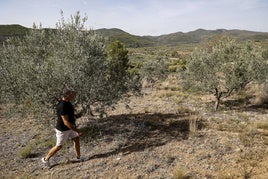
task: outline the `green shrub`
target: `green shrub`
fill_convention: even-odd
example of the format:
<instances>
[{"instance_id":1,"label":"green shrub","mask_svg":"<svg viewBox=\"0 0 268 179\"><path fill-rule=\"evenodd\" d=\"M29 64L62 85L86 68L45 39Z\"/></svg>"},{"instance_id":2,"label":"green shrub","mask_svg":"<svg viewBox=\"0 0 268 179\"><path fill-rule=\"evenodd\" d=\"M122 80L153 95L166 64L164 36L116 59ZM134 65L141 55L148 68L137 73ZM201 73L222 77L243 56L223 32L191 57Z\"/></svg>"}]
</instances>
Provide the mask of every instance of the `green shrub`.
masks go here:
<instances>
[{"instance_id":1,"label":"green shrub","mask_svg":"<svg viewBox=\"0 0 268 179\"><path fill-rule=\"evenodd\" d=\"M56 25L56 29L48 30L34 25L32 29L26 34L24 38L9 38L4 44L3 48L0 52L0 72L1 76L0 80L1 102L15 102L21 105L25 100L29 101L29 108L35 111L46 113L49 108L57 102L56 98L59 98L62 91L65 87L74 89L77 93L75 104L82 106L84 110L89 108L90 105L97 103L102 107L116 102L131 89L140 90L130 82L136 83L137 81L130 79L130 76L125 75L128 68L128 52L121 43L113 44L107 53L104 38L92 30L87 30L84 25L88 17L82 18L78 12L68 20L65 20L62 12L62 18ZM109 52L110 49L114 51Z\"/></svg>"},{"instance_id":2,"label":"green shrub","mask_svg":"<svg viewBox=\"0 0 268 179\"><path fill-rule=\"evenodd\" d=\"M31 145L26 145L26 146L22 148L19 152L19 154L20 158L25 159L26 158L30 158L32 154L32 152L33 150Z\"/></svg>"},{"instance_id":3,"label":"green shrub","mask_svg":"<svg viewBox=\"0 0 268 179\"><path fill-rule=\"evenodd\" d=\"M222 98L229 97L232 93L237 92L245 88L250 82L255 81L264 82L267 77L268 72L267 59L262 57L260 48L252 42L240 43L237 41L228 37L224 37L211 42L203 48L197 49L191 54L191 58L186 62L186 70L181 73L183 81L183 86L186 88L190 88L194 87L199 90L212 93L215 97L215 110L218 110L219 103Z\"/></svg>"}]
</instances>

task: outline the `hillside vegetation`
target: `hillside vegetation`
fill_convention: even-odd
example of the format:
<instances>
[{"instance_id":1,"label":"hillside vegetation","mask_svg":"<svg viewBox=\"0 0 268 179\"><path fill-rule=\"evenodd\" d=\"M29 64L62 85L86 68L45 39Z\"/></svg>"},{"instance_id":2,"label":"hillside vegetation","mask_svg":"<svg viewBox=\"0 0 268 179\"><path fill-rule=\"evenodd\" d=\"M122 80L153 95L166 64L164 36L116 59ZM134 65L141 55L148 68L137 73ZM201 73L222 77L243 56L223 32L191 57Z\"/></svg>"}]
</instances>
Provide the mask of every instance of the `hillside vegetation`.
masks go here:
<instances>
[{"instance_id":1,"label":"hillside vegetation","mask_svg":"<svg viewBox=\"0 0 268 179\"><path fill-rule=\"evenodd\" d=\"M28 31L28 28L24 27L20 25L0 25L0 41L1 45L8 37L15 37L13 36L21 37L25 35Z\"/></svg>"},{"instance_id":2,"label":"hillside vegetation","mask_svg":"<svg viewBox=\"0 0 268 179\"><path fill-rule=\"evenodd\" d=\"M188 32L187 33L179 32L157 36L138 36L130 34L120 29L112 28L110 29L96 29L95 31L103 36L107 39L108 43L114 42L114 41L118 40L126 45L126 47L141 47L164 46L168 46L173 45L171 46L186 44L192 44L199 43L203 41L208 40L216 35L223 35L230 36L242 40L250 40L263 42L267 43L268 39L268 32L259 32L240 30L228 30L222 29L212 30L198 29L194 31ZM28 28L26 28L20 25L0 25L0 42L2 43L7 37L16 36L23 36L28 32Z\"/></svg>"}]
</instances>

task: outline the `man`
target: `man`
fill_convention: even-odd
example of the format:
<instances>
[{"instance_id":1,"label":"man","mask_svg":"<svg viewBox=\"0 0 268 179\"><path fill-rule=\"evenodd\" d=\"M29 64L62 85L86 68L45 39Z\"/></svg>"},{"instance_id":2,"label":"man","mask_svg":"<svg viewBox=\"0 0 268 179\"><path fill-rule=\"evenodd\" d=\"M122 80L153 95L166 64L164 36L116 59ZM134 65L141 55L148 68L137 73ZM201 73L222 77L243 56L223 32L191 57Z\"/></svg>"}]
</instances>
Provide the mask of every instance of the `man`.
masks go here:
<instances>
[{"instance_id":1,"label":"man","mask_svg":"<svg viewBox=\"0 0 268 179\"><path fill-rule=\"evenodd\" d=\"M82 136L82 132L80 131L76 128L75 119L74 108L70 101L74 99L75 97L75 92L71 90L67 89L68 90L64 90L63 94L62 99L58 105L57 108L57 123L55 128L56 134L56 145L50 150L46 156L46 157L42 158L42 162L48 167L50 167L49 163L49 159L60 150L67 140L70 138L73 140L77 159L80 160L80 148L79 137Z\"/></svg>"}]
</instances>

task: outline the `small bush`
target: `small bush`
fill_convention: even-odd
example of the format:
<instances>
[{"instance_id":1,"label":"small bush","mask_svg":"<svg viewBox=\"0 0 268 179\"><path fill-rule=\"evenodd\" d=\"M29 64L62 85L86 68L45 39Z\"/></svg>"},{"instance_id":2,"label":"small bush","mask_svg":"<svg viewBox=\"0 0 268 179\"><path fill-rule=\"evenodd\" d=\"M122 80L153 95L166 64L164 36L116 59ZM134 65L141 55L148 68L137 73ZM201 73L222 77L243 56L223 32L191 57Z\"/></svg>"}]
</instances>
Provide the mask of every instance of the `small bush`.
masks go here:
<instances>
[{"instance_id":1,"label":"small bush","mask_svg":"<svg viewBox=\"0 0 268 179\"><path fill-rule=\"evenodd\" d=\"M32 154L32 149L31 145L28 145L26 146L19 151L19 154L20 158L25 159L26 158L30 158Z\"/></svg>"},{"instance_id":2,"label":"small bush","mask_svg":"<svg viewBox=\"0 0 268 179\"><path fill-rule=\"evenodd\" d=\"M255 136L258 132L256 127L254 126L248 126L245 131L246 132L243 132L239 134L239 138L245 147L249 147L253 145L254 143L254 138Z\"/></svg>"},{"instance_id":3,"label":"small bush","mask_svg":"<svg viewBox=\"0 0 268 179\"><path fill-rule=\"evenodd\" d=\"M258 129L263 129L268 130L268 122L260 122L256 123Z\"/></svg>"},{"instance_id":4,"label":"small bush","mask_svg":"<svg viewBox=\"0 0 268 179\"><path fill-rule=\"evenodd\" d=\"M253 102L256 105L262 105L268 103L268 96L267 94L268 90L266 86L262 84L263 85L256 85L254 89L253 89L255 92L255 98Z\"/></svg>"},{"instance_id":5,"label":"small bush","mask_svg":"<svg viewBox=\"0 0 268 179\"><path fill-rule=\"evenodd\" d=\"M166 154L166 158L168 163L172 163L175 159L175 158L171 153L167 153L169 154Z\"/></svg>"},{"instance_id":6,"label":"small bush","mask_svg":"<svg viewBox=\"0 0 268 179\"><path fill-rule=\"evenodd\" d=\"M174 179L187 179L191 177L189 175L182 166L178 165L174 167L173 171L173 175Z\"/></svg>"}]
</instances>

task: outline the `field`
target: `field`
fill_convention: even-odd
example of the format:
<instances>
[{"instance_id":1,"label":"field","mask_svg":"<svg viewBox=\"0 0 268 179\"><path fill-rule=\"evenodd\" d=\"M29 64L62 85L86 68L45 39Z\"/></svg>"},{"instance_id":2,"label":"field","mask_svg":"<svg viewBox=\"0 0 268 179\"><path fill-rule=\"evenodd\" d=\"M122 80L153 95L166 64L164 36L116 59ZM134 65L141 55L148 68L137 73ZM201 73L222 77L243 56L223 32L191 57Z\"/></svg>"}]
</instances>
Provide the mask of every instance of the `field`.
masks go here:
<instances>
[{"instance_id":1,"label":"field","mask_svg":"<svg viewBox=\"0 0 268 179\"><path fill-rule=\"evenodd\" d=\"M168 78L164 81L153 84L143 83L142 96L130 96L107 110L107 115L100 119L97 111L93 110L95 116L91 118L85 117L80 118L76 121L84 134L81 140L81 151L86 160L82 162L74 162L74 152L73 145L70 140L51 160L52 168L48 169L43 166L40 159L45 156L49 149L55 145L55 135L54 131L55 115L32 115L27 113L27 103L15 107L4 105L0 105L0 160L0 178L12 178L176 178L253 178L264 179L268 178L268 124L267 119L268 95L260 87L254 84L249 84L244 91L223 100L217 112L213 111L214 97L205 93L194 93L183 90L176 72L178 66L182 68L189 54L198 44L187 44L177 46L146 47L138 48L129 48L129 59L134 64L161 57L169 61L169 70L172 71ZM267 43L262 43L265 48Z\"/></svg>"},{"instance_id":2,"label":"field","mask_svg":"<svg viewBox=\"0 0 268 179\"><path fill-rule=\"evenodd\" d=\"M81 139L81 151L86 160L79 163L72 162L74 151L71 142L67 143L64 147L50 162L54 165L50 170L43 167L40 160L55 143L53 126L54 120L45 116L38 118L20 114L8 115L7 106L1 106L0 121L1 128L0 135L1 157L0 174L1 178L251 178L266 179L268 175L268 139L267 104L255 105L256 100L253 96L252 89L248 88L243 94L239 94L223 101L218 111L213 112L213 97L206 94L192 94L181 90L176 78L170 77L164 82L157 84L152 88L144 88L142 96L136 97L132 96L126 101L122 101L113 108L107 111L107 117L100 119L97 115L94 119L82 118L78 119L79 127L84 131L84 135Z\"/></svg>"}]
</instances>

